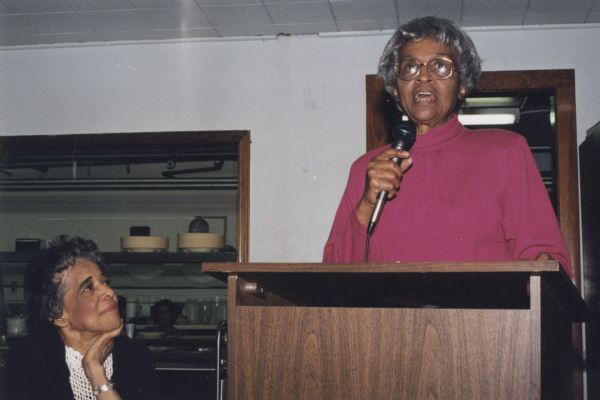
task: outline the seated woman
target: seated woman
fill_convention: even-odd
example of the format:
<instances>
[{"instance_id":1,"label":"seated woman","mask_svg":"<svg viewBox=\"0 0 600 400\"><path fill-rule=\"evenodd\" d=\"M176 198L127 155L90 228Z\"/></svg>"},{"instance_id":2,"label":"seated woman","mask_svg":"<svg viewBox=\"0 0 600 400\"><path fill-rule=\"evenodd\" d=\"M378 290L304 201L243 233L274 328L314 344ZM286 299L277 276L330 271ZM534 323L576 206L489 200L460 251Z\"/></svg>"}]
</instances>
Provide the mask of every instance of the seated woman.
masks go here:
<instances>
[{"instance_id":1,"label":"seated woman","mask_svg":"<svg viewBox=\"0 0 600 400\"><path fill-rule=\"evenodd\" d=\"M123 324L118 312L117 295L111 288L101 270L102 262L100 253L92 241L76 237L70 239L62 235L41 254L40 258L31 264L26 277L26 306L28 323L31 334L13 347L8 359L5 395L1 398L14 399L158 399L161 395L157 375L153 367L149 351L142 345L121 334Z\"/></svg>"}]
</instances>

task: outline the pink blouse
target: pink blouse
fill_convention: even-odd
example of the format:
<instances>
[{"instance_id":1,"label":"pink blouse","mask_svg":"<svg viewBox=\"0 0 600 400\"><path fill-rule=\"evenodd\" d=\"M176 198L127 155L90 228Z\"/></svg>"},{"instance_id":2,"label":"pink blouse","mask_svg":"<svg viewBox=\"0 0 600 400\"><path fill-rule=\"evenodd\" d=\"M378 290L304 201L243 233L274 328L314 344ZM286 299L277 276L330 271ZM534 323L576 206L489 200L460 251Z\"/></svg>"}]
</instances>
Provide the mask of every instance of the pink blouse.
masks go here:
<instances>
[{"instance_id":1,"label":"pink blouse","mask_svg":"<svg viewBox=\"0 0 600 400\"><path fill-rule=\"evenodd\" d=\"M414 162L412 167L403 177L397 197L386 204L371 239L369 257L370 262L502 261L535 259L539 253L545 252L558 261L570 276L572 271L569 253L537 166L525 140L521 135L497 129L470 130L461 125L455 115L450 121L417 138L416 142L410 152ZM347 185L336 214L329 238L325 246L323 260L328 263L363 262L367 229L355 217L355 208L363 194L367 163L384 148L379 148L366 153L353 163Z\"/></svg>"}]
</instances>

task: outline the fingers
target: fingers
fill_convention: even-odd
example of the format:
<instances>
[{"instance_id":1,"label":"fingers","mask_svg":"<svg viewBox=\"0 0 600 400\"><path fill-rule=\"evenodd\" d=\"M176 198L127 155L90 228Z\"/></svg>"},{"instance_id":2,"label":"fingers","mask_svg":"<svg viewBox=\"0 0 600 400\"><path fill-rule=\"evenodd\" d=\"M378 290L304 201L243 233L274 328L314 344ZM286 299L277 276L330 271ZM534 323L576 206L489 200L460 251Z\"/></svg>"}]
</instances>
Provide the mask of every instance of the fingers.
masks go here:
<instances>
[{"instance_id":1,"label":"fingers","mask_svg":"<svg viewBox=\"0 0 600 400\"><path fill-rule=\"evenodd\" d=\"M123 326L122 322L118 327L99 336L97 338L92 344L84 356L84 360L87 359L91 362L96 362L103 363L106 358L111 351L113 346L113 339L120 334Z\"/></svg>"},{"instance_id":2,"label":"fingers","mask_svg":"<svg viewBox=\"0 0 600 400\"><path fill-rule=\"evenodd\" d=\"M412 164L412 159L407 151L398 150L389 148L379 154L370 161L367 167L367 173L365 187L362 198L357 207L355 212L358 219L363 225L367 225L380 192L384 191L388 193L387 198L392 200L398 191L403 174L409 169ZM393 159L402 162L398 165Z\"/></svg>"},{"instance_id":3,"label":"fingers","mask_svg":"<svg viewBox=\"0 0 600 400\"><path fill-rule=\"evenodd\" d=\"M534 259L537 261L547 261L552 260L552 257L547 253L543 252L543 253L538 254L536 258Z\"/></svg>"},{"instance_id":4,"label":"fingers","mask_svg":"<svg viewBox=\"0 0 600 400\"><path fill-rule=\"evenodd\" d=\"M392 149L387 149L374 158L369 164L367 168L367 183L365 189L365 195L363 196L368 203L374 205L379 192L384 191L388 193L388 199L394 198L399 187L402 176L412 163L409 152ZM401 161L399 165L391 159L395 159Z\"/></svg>"},{"instance_id":5,"label":"fingers","mask_svg":"<svg viewBox=\"0 0 600 400\"><path fill-rule=\"evenodd\" d=\"M90 382L94 383L94 386L104 383L106 379L103 363L111 352L113 347L115 337L119 335L123 327L122 320L119 325L114 329L98 336L84 355L82 362L85 374Z\"/></svg>"}]
</instances>

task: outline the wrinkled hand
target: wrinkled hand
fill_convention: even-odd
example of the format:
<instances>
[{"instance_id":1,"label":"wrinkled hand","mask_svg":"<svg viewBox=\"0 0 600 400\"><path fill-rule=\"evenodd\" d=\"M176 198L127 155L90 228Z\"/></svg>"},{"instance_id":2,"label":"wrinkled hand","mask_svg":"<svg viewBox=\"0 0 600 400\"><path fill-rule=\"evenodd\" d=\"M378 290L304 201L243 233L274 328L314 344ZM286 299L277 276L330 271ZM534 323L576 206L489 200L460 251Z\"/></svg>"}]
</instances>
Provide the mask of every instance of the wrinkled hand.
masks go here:
<instances>
[{"instance_id":1,"label":"wrinkled hand","mask_svg":"<svg viewBox=\"0 0 600 400\"><path fill-rule=\"evenodd\" d=\"M103 364L106 359L112 350L114 338L120 334L123 326L122 321L119 326L113 330L105 333L99 336L88 350L83 356L82 362L84 371L88 379L94 388L95 387L107 383L108 379Z\"/></svg>"},{"instance_id":2,"label":"wrinkled hand","mask_svg":"<svg viewBox=\"0 0 600 400\"><path fill-rule=\"evenodd\" d=\"M356 214L359 220L363 225L367 225L373 210L376 204L378 194L382 191L388 192L388 199L393 199L396 195L399 188L401 179L404 173L409 169L412 164L412 159L407 151L398 150L390 148L385 150L370 161L367 167L365 190L356 210ZM395 157L403 159L399 166L391 160Z\"/></svg>"}]
</instances>

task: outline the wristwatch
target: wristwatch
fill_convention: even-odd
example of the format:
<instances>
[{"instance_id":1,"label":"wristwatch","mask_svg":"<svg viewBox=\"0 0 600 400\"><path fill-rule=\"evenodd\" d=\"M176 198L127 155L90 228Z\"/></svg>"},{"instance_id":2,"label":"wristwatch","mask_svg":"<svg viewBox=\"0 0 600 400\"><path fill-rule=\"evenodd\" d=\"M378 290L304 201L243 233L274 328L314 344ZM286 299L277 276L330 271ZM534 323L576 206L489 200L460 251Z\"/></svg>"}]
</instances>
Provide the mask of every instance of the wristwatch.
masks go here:
<instances>
[{"instance_id":1,"label":"wristwatch","mask_svg":"<svg viewBox=\"0 0 600 400\"><path fill-rule=\"evenodd\" d=\"M108 391L113 389L114 385L115 384L111 381L109 381L106 383L101 385L94 388L93 390L93 394L94 396L98 396L100 394Z\"/></svg>"}]
</instances>

